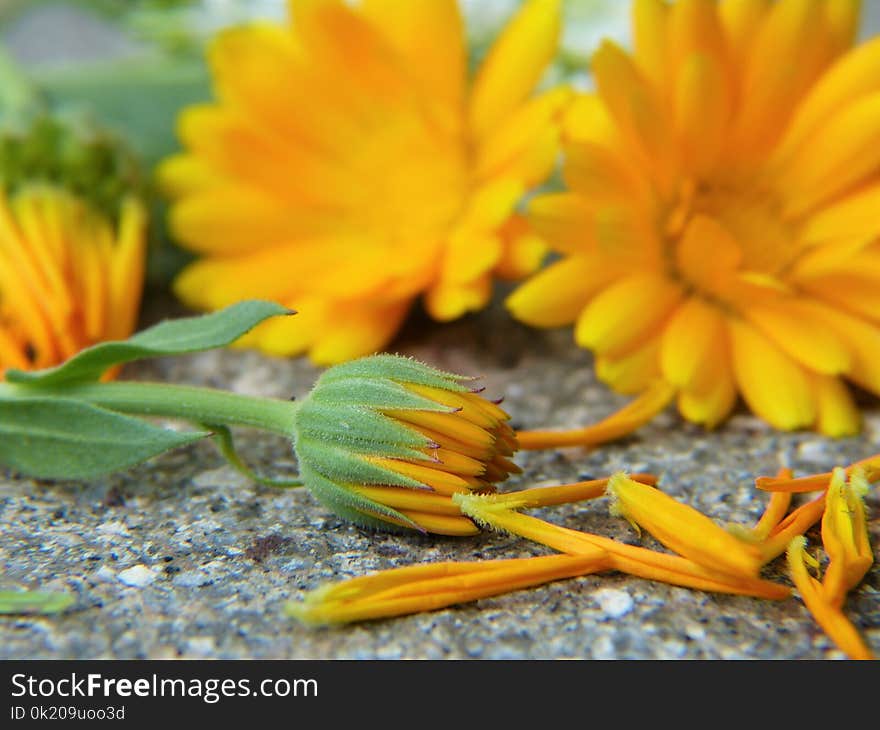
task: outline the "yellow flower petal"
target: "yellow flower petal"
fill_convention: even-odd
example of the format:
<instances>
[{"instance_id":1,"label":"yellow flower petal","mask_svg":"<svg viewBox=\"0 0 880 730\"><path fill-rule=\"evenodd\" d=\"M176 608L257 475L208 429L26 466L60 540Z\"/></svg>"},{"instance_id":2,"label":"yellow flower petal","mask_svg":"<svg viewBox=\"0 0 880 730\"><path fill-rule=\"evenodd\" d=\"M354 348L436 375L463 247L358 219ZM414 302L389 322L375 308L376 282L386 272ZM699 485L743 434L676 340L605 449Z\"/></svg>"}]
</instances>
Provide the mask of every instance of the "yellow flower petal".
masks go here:
<instances>
[{"instance_id":1,"label":"yellow flower petal","mask_svg":"<svg viewBox=\"0 0 880 730\"><path fill-rule=\"evenodd\" d=\"M803 534L821 520L825 507L825 496L824 494L811 501L802 505L788 515L771 530L763 541L758 546L763 563L768 563L786 551L792 539Z\"/></svg>"},{"instance_id":2,"label":"yellow flower petal","mask_svg":"<svg viewBox=\"0 0 880 730\"><path fill-rule=\"evenodd\" d=\"M729 353L720 358L710 359L702 363L700 378L695 382L704 381L694 388L687 387L682 389L678 397L678 408L683 417L695 423L703 424L708 428L714 428L731 413L737 401L737 390L729 360Z\"/></svg>"},{"instance_id":3,"label":"yellow flower petal","mask_svg":"<svg viewBox=\"0 0 880 730\"><path fill-rule=\"evenodd\" d=\"M773 492L767 506L760 519L752 531L756 539L764 541L785 517L791 503L791 493ZM790 479L793 475L792 470L787 468L781 468L777 474L779 479Z\"/></svg>"},{"instance_id":4,"label":"yellow flower petal","mask_svg":"<svg viewBox=\"0 0 880 730\"><path fill-rule=\"evenodd\" d=\"M805 144L812 134L844 107L863 97L880 90L880 39L872 39L842 57L820 78L799 107L776 154L776 160L787 160Z\"/></svg>"},{"instance_id":5,"label":"yellow flower petal","mask_svg":"<svg viewBox=\"0 0 880 730\"><path fill-rule=\"evenodd\" d=\"M774 491L783 491L798 492L823 491L827 488L832 476L832 471L793 479L761 476L756 478L755 483L759 489ZM880 454L856 462L845 469L846 474L851 474L854 469L861 468L865 477L869 482L880 480Z\"/></svg>"},{"instance_id":6,"label":"yellow flower petal","mask_svg":"<svg viewBox=\"0 0 880 730\"><path fill-rule=\"evenodd\" d=\"M705 384L705 378L699 377L705 363L711 358L729 358L726 341L727 333L723 318L719 311L698 297L692 297L686 301L676 310L663 332L660 359L663 376L669 383L678 387L699 387Z\"/></svg>"},{"instance_id":7,"label":"yellow flower petal","mask_svg":"<svg viewBox=\"0 0 880 730\"><path fill-rule=\"evenodd\" d=\"M510 280L517 280L536 271L541 265L547 254L547 246L543 239L536 234L521 215L514 214L500 230L500 234L502 242L502 253L494 272L499 278Z\"/></svg>"},{"instance_id":8,"label":"yellow flower petal","mask_svg":"<svg viewBox=\"0 0 880 730\"><path fill-rule=\"evenodd\" d=\"M365 16L374 23L377 30L385 35L406 61L408 72L414 76L418 84L454 109L460 109L463 103L466 66L464 51L464 31L457 3L453 0L423 0L418 3L401 3L397 0L364 0L363 5Z\"/></svg>"},{"instance_id":9,"label":"yellow flower petal","mask_svg":"<svg viewBox=\"0 0 880 730\"><path fill-rule=\"evenodd\" d=\"M861 415L847 386L838 378L830 376L814 375L813 380L817 410L817 430L821 433L831 437L837 438L856 435L861 427Z\"/></svg>"},{"instance_id":10,"label":"yellow flower petal","mask_svg":"<svg viewBox=\"0 0 880 730\"><path fill-rule=\"evenodd\" d=\"M670 7L664 0L635 0L632 4L632 19L634 42L634 54L640 71L658 89L665 88L667 69L666 65L669 49L669 25Z\"/></svg>"},{"instance_id":11,"label":"yellow flower petal","mask_svg":"<svg viewBox=\"0 0 880 730\"><path fill-rule=\"evenodd\" d=\"M607 491L615 500L612 506L612 513L623 516L647 530L664 545L699 564L723 574L756 577L761 566L760 555L755 547L745 544L694 509L677 501L655 488L633 481L621 473L611 478Z\"/></svg>"},{"instance_id":12,"label":"yellow flower petal","mask_svg":"<svg viewBox=\"0 0 880 730\"><path fill-rule=\"evenodd\" d=\"M880 109L880 91L862 98L841 110L826 121L824 125L811 136L796 158L787 165L781 176L781 184L787 187L791 199L786 212L792 215L798 215L810 210L817 204L826 200L873 175L880 166Z\"/></svg>"},{"instance_id":13,"label":"yellow flower petal","mask_svg":"<svg viewBox=\"0 0 880 730\"><path fill-rule=\"evenodd\" d=\"M197 252L212 251L222 255L242 253L255 248L268 248L302 237L310 237L324 230L336 230L336 226L304 209L298 215L291 215L291 208L251 188L231 186L218 186L213 189L188 196L171 209L169 216L170 226L176 237Z\"/></svg>"},{"instance_id":14,"label":"yellow flower petal","mask_svg":"<svg viewBox=\"0 0 880 730\"><path fill-rule=\"evenodd\" d=\"M516 318L533 326L544 327L557 327L572 323L578 316L595 291L608 284L615 273L602 267L598 258L589 256L573 256L551 264L516 290L506 300L506 306Z\"/></svg>"},{"instance_id":15,"label":"yellow flower petal","mask_svg":"<svg viewBox=\"0 0 880 730\"><path fill-rule=\"evenodd\" d=\"M491 47L479 70L471 92L469 115L469 127L475 139L484 139L489 131L518 106L532 90L556 51L561 19L559 0L527 0Z\"/></svg>"},{"instance_id":16,"label":"yellow flower petal","mask_svg":"<svg viewBox=\"0 0 880 730\"><path fill-rule=\"evenodd\" d=\"M424 298L426 307L431 316L440 321L447 321L457 318L470 311L475 311L483 308L488 302L491 295L491 281L487 275L473 281L460 283L448 282L439 282L430 288Z\"/></svg>"},{"instance_id":17,"label":"yellow flower petal","mask_svg":"<svg viewBox=\"0 0 880 730\"><path fill-rule=\"evenodd\" d=\"M123 339L136 329L146 264L146 239L147 213L142 203L134 198L123 200L115 243L108 263L109 307L110 314L108 318L107 339Z\"/></svg>"},{"instance_id":18,"label":"yellow flower petal","mask_svg":"<svg viewBox=\"0 0 880 730\"><path fill-rule=\"evenodd\" d=\"M651 274L634 274L622 278L597 295L584 310L576 323L575 338L578 344L609 355L622 354L643 343L654 329L671 315L682 296L681 289L668 281L665 277Z\"/></svg>"},{"instance_id":19,"label":"yellow flower petal","mask_svg":"<svg viewBox=\"0 0 880 730\"><path fill-rule=\"evenodd\" d=\"M740 390L752 409L776 428L789 430L811 425L816 417L815 403L809 380L803 370L778 347L748 324L732 320L730 324L734 371Z\"/></svg>"},{"instance_id":20,"label":"yellow flower petal","mask_svg":"<svg viewBox=\"0 0 880 730\"><path fill-rule=\"evenodd\" d=\"M814 243L843 238L875 237L880 231L880 222L876 213L880 204L880 185L874 183L861 191L847 196L827 207L819 210L807 220L801 239L806 243Z\"/></svg>"},{"instance_id":21,"label":"yellow flower petal","mask_svg":"<svg viewBox=\"0 0 880 730\"><path fill-rule=\"evenodd\" d=\"M585 556L554 555L546 557L479 562L476 569L464 571L457 563L440 564L449 575L424 579L420 573L410 574L403 573L407 568L396 569L393 586L381 591L375 590L362 597L334 599L333 594L328 598L326 589L319 589L316 597L307 596L302 604L289 604L286 609L289 615L309 624L332 624L387 617L432 610L493 596L566 578L589 574L605 568L604 552L598 551L595 555ZM386 584L391 577L378 573L376 579ZM361 579L360 590L369 590L370 586Z\"/></svg>"},{"instance_id":22,"label":"yellow flower petal","mask_svg":"<svg viewBox=\"0 0 880 730\"><path fill-rule=\"evenodd\" d=\"M639 394L650 388L652 384L660 378L660 366L659 362L660 348L660 337L654 337L638 348L620 357L614 358L600 355L596 357L595 367L597 377L604 382L609 384L616 392L628 395Z\"/></svg>"},{"instance_id":23,"label":"yellow flower petal","mask_svg":"<svg viewBox=\"0 0 880 730\"><path fill-rule=\"evenodd\" d=\"M574 555L594 555L597 549L607 552L608 567L636 576L700 590L752 596L778 600L788 597L791 593L786 587L756 578L721 574L707 569L688 559L629 545L600 536L560 527L514 511L503 502L496 504L495 497L482 497L474 495L457 495L453 498L461 507L463 512L482 524L530 539L553 548Z\"/></svg>"},{"instance_id":24,"label":"yellow flower petal","mask_svg":"<svg viewBox=\"0 0 880 730\"><path fill-rule=\"evenodd\" d=\"M778 138L788 120L792 109L822 70L828 57L827 38L822 16L824 4L806 0L780 0L773 4L759 30L748 59L743 79L743 95L749 102L743 106L735 127L736 147L745 155L755 157L769 149ZM780 64L779 58L795 58L799 59L796 67Z\"/></svg>"},{"instance_id":25,"label":"yellow flower petal","mask_svg":"<svg viewBox=\"0 0 880 730\"><path fill-rule=\"evenodd\" d=\"M810 576L804 561L806 540L802 537L793 539L788 549L787 560L791 576L806 606L819 624L837 646L851 658L864 660L873 659L873 655L856 630L840 610L827 602L818 582Z\"/></svg>"},{"instance_id":26,"label":"yellow flower petal","mask_svg":"<svg viewBox=\"0 0 880 730\"><path fill-rule=\"evenodd\" d=\"M731 110L730 90L725 68L720 58L710 57L696 54L685 59L681 65L676 85L676 128L682 140L682 149L686 168L696 173L705 173L714 169L721 151L730 120Z\"/></svg>"},{"instance_id":27,"label":"yellow flower petal","mask_svg":"<svg viewBox=\"0 0 880 730\"><path fill-rule=\"evenodd\" d=\"M667 190L671 182L671 132L666 123L657 94L647 83L633 63L621 49L609 41L605 41L593 57L591 66L600 95L618 126L632 152L651 173L661 190Z\"/></svg>"},{"instance_id":28,"label":"yellow flower petal","mask_svg":"<svg viewBox=\"0 0 880 730\"><path fill-rule=\"evenodd\" d=\"M856 586L864 577L873 563L873 554L870 546L863 498L869 488L861 469L854 470L848 475L838 467L833 472L827 491L825 509L822 521L822 540L824 549L830 561L826 569L822 587L827 600L834 606L841 607L845 601L847 592Z\"/></svg>"},{"instance_id":29,"label":"yellow flower petal","mask_svg":"<svg viewBox=\"0 0 880 730\"><path fill-rule=\"evenodd\" d=\"M366 308L359 304L349 305L345 308L339 307L327 318L328 329L317 335L309 350L310 357L317 364L326 365L355 358L364 352L377 352L398 329L409 308L409 301L404 301L387 305Z\"/></svg>"},{"instance_id":30,"label":"yellow flower petal","mask_svg":"<svg viewBox=\"0 0 880 730\"><path fill-rule=\"evenodd\" d=\"M731 66L736 69L741 69L745 64L761 26L766 18L767 11L772 7L772 0L720 0L718 11L720 20L724 29Z\"/></svg>"},{"instance_id":31,"label":"yellow flower petal","mask_svg":"<svg viewBox=\"0 0 880 730\"><path fill-rule=\"evenodd\" d=\"M880 350L880 327L868 323L841 310L817 303L811 303L810 306L816 319L844 342L850 353L851 365L848 375L855 383L875 393L880 395L880 359L877 355Z\"/></svg>"},{"instance_id":32,"label":"yellow flower petal","mask_svg":"<svg viewBox=\"0 0 880 730\"><path fill-rule=\"evenodd\" d=\"M568 104L572 93L566 88L555 88L526 102L489 137L482 141L477 150L476 174L479 179L492 175L500 175L522 179L530 184L546 176L536 169L535 174L524 174L531 171L521 163L525 160L536 160L544 144L541 140L542 136L551 133L554 163L558 145L559 132L557 118ZM536 140L538 149L536 154Z\"/></svg>"},{"instance_id":33,"label":"yellow flower petal","mask_svg":"<svg viewBox=\"0 0 880 730\"><path fill-rule=\"evenodd\" d=\"M613 440L629 434L651 420L671 402L675 394L675 390L662 380L657 380L639 396L618 411L595 424L578 429L555 431L551 430L517 431L520 449L530 450L571 446L593 446Z\"/></svg>"},{"instance_id":34,"label":"yellow flower petal","mask_svg":"<svg viewBox=\"0 0 880 730\"><path fill-rule=\"evenodd\" d=\"M747 315L751 323L784 352L805 367L826 375L835 375L847 372L850 366L850 352L841 339L821 326L812 315L812 309L802 307L797 297L758 304L748 308Z\"/></svg>"}]
</instances>

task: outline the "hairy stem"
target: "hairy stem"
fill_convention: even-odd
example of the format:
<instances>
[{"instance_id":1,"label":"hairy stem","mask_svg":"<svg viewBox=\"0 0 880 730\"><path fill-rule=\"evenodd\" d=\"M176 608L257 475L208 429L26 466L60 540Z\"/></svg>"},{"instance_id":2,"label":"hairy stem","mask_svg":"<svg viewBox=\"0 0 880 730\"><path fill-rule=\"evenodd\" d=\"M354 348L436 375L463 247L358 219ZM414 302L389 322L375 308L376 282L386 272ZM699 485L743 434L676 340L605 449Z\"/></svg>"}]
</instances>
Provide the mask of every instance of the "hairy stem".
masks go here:
<instances>
[{"instance_id":1,"label":"hairy stem","mask_svg":"<svg viewBox=\"0 0 880 730\"><path fill-rule=\"evenodd\" d=\"M110 382L105 383L69 384L53 387L0 383L0 398L9 399L39 396L82 401L118 412L137 415L170 417L192 422L254 427L292 438L297 404L284 400L238 394L209 388L145 382Z\"/></svg>"}]
</instances>

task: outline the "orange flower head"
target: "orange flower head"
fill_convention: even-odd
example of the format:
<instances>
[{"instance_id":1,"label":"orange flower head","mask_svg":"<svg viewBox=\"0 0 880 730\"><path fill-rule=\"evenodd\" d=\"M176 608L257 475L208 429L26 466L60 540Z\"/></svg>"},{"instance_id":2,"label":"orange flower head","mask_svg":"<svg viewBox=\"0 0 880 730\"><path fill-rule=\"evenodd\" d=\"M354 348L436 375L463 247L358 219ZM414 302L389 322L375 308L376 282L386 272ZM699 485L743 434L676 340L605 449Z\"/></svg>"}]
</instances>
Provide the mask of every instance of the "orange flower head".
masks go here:
<instances>
[{"instance_id":1,"label":"orange flower head","mask_svg":"<svg viewBox=\"0 0 880 730\"><path fill-rule=\"evenodd\" d=\"M101 341L126 338L136 326L144 273L146 211L138 196L136 174L130 157L111 139L46 117L36 119L25 132L9 131L0 134L0 378L6 369L42 369L59 363L80 350Z\"/></svg>"},{"instance_id":2,"label":"orange flower head","mask_svg":"<svg viewBox=\"0 0 880 730\"><path fill-rule=\"evenodd\" d=\"M848 382L880 395L880 145L880 37L852 48L859 7L857 0L738 2L640 0L634 3L634 50L631 54L606 41L590 64L597 91L577 98L564 121L565 177L569 191L535 197L528 208L533 226L562 257L514 292L507 303L517 318L539 327L573 324L576 343L595 352L597 376L623 394L645 393L662 383L673 391L683 418L712 427L726 418L741 395L754 413L778 429L812 428L834 437L859 431L859 412L848 390Z\"/></svg>"},{"instance_id":3,"label":"orange flower head","mask_svg":"<svg viewBox=\"0 0 880 730\"><path fill-rule=\"evenodd\" d=\"M213 310L243 298L272 298L299 311L296 320L274 322L258 328L244 342L274 355L307 352L315 363L331 364L380 350L393 337L414 301L421 296L430 316L443 322L484 307L490 298L493 276L518 277L538 267L545 249L514 212L526 190L546 179L555 165L559 134L557 119L570 94L561 88L533 97L532 91L556 49L561 0L529 0L516 14L469 83L462 20L455 0L364 0L360 2L290 0L290 25L255 24L221 33L209 52L217 101L184 111L178 129L186 151L164 162L159 175L173 201L170 225L181 245L202 256L176 279L176 293L192 307Z\"/></svg>"}]
</instances>

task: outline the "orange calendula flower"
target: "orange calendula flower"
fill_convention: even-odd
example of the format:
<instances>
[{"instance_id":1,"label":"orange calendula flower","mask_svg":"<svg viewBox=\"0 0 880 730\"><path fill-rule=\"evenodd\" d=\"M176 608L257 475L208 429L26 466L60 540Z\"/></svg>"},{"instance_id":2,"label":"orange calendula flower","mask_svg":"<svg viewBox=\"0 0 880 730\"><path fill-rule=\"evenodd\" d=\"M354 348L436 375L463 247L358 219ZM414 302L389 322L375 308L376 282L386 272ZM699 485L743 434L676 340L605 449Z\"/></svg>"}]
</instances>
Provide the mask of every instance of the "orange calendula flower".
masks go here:
<instances>
[{"instance_id":1,"label":"orange calendula flower","mask_svg":"<svg viewBox=\"0 0 880 730\"><path fill-rule=\"evenodd\" d=\"M522 321L538 326L574 325L576 343L595 352L597 376L622 394L641 394L626 425L635 428L675 398L684 419L712 427L726 418L741 395L754 413L778 429L813 428L832 437L856 433L861 416L848 390L847 381L880 395L880 146L880 37L850 49L858 17L858 0L735 2L641 0L634 3L634 53L606 41L590 64L597 90L574 101L564 122L565 178L570 191L538 196L528 205L531 224L563 257L519 288L508 300L509 309ZM594 443L621 433L614 420L602 432L522 434L523 449L562 443Z\"/></svg>"},{"instance_id":2,"label":"orange calendula flower","mask_svg":"<svg viewBox=\"0 0 880 730\"><path fill-rule=\"evenodd\" d=\"M558 116L570 98L567 89L555 89L534 97L531 93L555 51L560 21L560 0L528 0L504 30L469 83L461 17L455 0L364 0L360 2L290 0L290 25L255 24L221 33L209 51L218 101L184 111L178 128L187 152L164 162L159 174L173 200L170 225L181 244L202 257L183 271L174 287L181 298L192 307L211 310L254 296L276 300L299 311L296 320L280 320L259 327L243 341L268 353L288 355L307 351L314 362L327 364L378 351L390 340L419 295L431 317L445 322L487 305L494 276L521 277L539 265L545 248L514 213L526 190L546 179L554 167L559 141Z\"/></svg>"},{"instance_id":3,"label":"orange calendula flower","mask_svg":"<svg viewBox=\"0 0 880 730\"><path fill-rule=\"evenodd\" d=\"M102 139L82 140L54 119L40 119L24 134L9 133L0 138L0 378L6 369L41 369L57 364L79 351L100 341L126 338L136 327L144 274L146 210L129 185L111 148Z\"/></svg>"}]
</instances>

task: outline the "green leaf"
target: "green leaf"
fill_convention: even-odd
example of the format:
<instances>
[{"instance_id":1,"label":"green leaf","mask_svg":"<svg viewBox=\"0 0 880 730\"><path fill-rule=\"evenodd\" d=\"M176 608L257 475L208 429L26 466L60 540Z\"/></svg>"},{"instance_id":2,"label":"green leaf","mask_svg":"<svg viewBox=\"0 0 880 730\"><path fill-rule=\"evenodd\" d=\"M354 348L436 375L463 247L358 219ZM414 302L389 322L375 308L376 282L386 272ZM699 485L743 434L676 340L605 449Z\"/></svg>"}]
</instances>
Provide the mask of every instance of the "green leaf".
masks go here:
<instances>
[{"instance_id":1,"label":"green leaf","mask_svg":"<svg viewBox=\"0 0 880 730\"><path fill-rule=\"evenodd\" d=\"M77 401L49 397L17 398L0 401L0 464L32 477L52 479L85 479L127 468L168 450L185 445L209 435L205 432L178 432L162 428L137 418L120 414Z\"/></svg>"},{"instance_id":2,"label":"green leaf","mask_svg":"<svg viewBox=\"0 0 880 730\"><path fill-rule=\"evenodd\" d=\"M72 604L75 599L73 595L64 593L32 591L0 591L0 614L48 614L61 612Z\"/></svg>"},{"instance_id":3,"label":"green leaf","mask_svg":"<svg viewBox=\"0 0 880 730\"><path fill-rule=\"evenodd\" d=\"M251 300L235 304L211 314L165 321L138 333L126 340L101 343L82 351L61 365L50 369L39 371L8 370L5 379L12 383L48 386L96 381L112 366L151 357L183 354L208 350L229 345L262 321L274 315L293 314L290 310L274 302Z\"/></svg>"}]
</instances>

